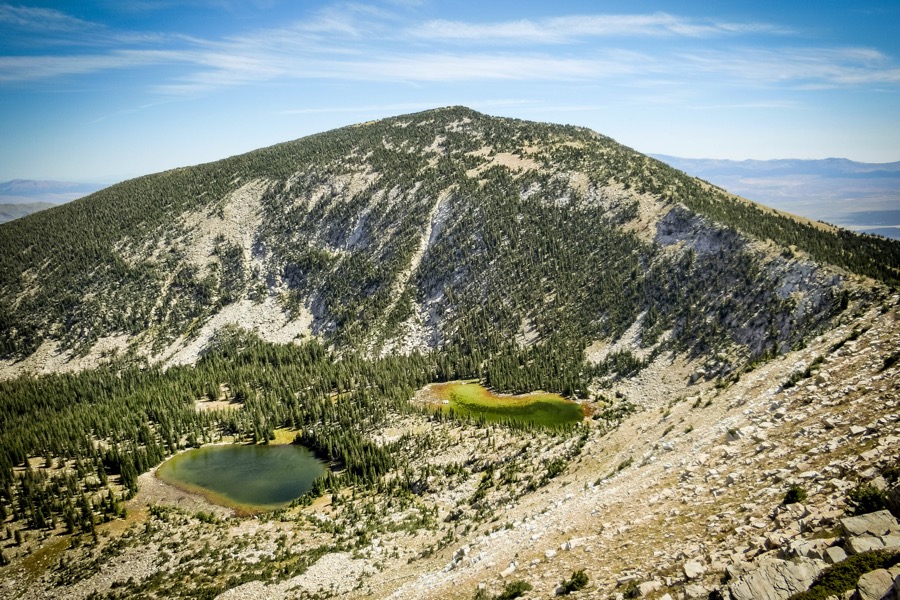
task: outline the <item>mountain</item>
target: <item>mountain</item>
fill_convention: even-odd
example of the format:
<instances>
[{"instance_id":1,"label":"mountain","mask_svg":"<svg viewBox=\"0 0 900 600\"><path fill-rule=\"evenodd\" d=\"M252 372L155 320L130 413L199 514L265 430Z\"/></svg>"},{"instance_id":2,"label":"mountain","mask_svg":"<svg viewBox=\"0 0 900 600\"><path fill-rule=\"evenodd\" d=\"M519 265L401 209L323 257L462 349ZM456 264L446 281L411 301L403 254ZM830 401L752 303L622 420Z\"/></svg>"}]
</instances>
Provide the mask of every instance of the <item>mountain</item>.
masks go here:
<instances>
[{"instance_id":1,"label":"mountain","mask_svg":"<svg viewBox=\"0 0 900 600\"><path fill-rule=\"evenodd\" d=\"M707 180L734 193L763 203L774 208L835 224L855 230L895 238L900 236L900 163L861 163L845 159L744 161L701 159L688 159L663 155L652 155L657 159L694 176Z\"/></svg>"},{"instance_id":2,"label":"mountain","mask_svg":"<svg viewBox=\"0 0 900 600\"><path fill-rule=\"evenodd\" d=\"M106 186L101 184L91 183L83 183L56 181L42 181L17 179L0 183L0 204L5 204L29 202L47 202L55 204L61 204L88 195L101 189Z\"/></svg>"},{"instance_id":3,"label":"mountain","mask_svg":"<svg viewBox=\"0 0 900 600\"><path fill-rule=\"evenodd\" d=\"M679 343L694 347L723 346L745 360L797 344L806 330L829 319L843 273L808 262L813 260L895 283L897 276L897 244L812 225L736 199L589 130L491 118L460 107L349 127L212 163L131 180L0 230L3 247L0 353L14 359L63 351L83 356L96 346L157 360L193 361L217 327L229 322L258 326L264 338L278 341L314 335L332 344L377 354L412 348L501 348L523 339L550 345L585 344L619 336L640 318L649 347L666 331L673 330ZM800 253L762 250L755 238L795 247ZM688 332L687 322L704 322L700 330Z\"/></svg>"},{"instance_id":4,"label":"mountain","mask_svg":"<svg viewBox=\"0 0 900 600\"><path fill-rule=\"evenodd\" d=\"M39 211L88 195L104 187L99 184L52 181L39 181L18 179L0 183L0 224Z\"/></svg>"},{"instance_id":5,"label":"mountain","mask_svg":"<svg viewBox=\"0 0 900 600\"><path fill-rule=\"evenodd\" d=\"M45 202L29 202L31 203L13 204L0 204L0 224L9 221L43 210L56 206L56 204Z\"/></svg>"},{"instance_id":6,"label":"mountain","mask_svg":"<svg viewBox=\"0 0 900 600\"><path fill-rule=\"evenodd\" d=\"M861 508L892 506L900 455L897 378L900 373L900 242L858 234L752 203L587 129L492 117L461 107L450 107L350 126L213 162L129 180L58 207L0 225L0 522L0 586L16 598L275 597L511 598L532 587L536 595L782 597L810 586L831 547L862 548L861 530L835 539L840 519ZM209 443L279 444L301 443L331 468L292 504L267 513L169 486L153 475L167 457ZM505 413L455 411L441 392L474 379L515 408ZM575 418L555 427L522 416L526 406L574 407ZM891 566L889 554L850 561ZM877 544L896 544L887 523Z\"/></svg>"}]
</instances>

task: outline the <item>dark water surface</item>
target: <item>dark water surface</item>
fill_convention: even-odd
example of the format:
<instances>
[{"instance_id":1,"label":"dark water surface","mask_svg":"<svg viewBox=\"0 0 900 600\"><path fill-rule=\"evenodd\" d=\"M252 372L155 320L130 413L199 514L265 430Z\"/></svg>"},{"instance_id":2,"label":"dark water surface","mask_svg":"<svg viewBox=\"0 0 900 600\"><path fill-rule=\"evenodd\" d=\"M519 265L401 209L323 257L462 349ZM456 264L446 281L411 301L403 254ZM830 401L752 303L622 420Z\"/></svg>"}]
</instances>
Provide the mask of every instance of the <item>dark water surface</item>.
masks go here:
<instances>
[{"instance_id":1,"label":"dark water surface","mask_svg":"<svg viewBox=\"0 0 900 600\"><path fill-rule=\"evenodd\" d=\"M263 509L269 509L284 506L310 489L314 480L325 473L327 467L306 448L296 445L219 445L190 450L172 458L161 465L157 471L158 477L167 482L187 490L200 493L216 503Z\"/></svg>"}]
</instances>

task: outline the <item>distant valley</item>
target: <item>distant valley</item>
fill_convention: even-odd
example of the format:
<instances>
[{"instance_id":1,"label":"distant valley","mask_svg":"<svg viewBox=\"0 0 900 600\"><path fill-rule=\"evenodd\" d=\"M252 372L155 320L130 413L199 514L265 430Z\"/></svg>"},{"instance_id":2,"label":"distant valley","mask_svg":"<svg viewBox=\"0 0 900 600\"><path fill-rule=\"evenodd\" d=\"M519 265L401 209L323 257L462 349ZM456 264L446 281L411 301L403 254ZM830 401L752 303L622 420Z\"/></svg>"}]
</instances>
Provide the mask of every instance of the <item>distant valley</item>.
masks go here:
<instances>
[{"instance_id":1,"label":"distant valley","mask_svg":"<svg viewBox=\"0 0 900 600\"><path fill-rule=\"evenodd\" d=\"M900 162L882 163L864 163L836 158L817 160L750 160L740 161L709 159L692 159L663 155L652 156L690 175L704 179L733 193L774 208L816 220L820 220L860 232L871 233L893 238L900 238Z\"/></svg>"},{"instance_id":2,"label":"distant valley","mask_svg":"<svg viewBox=\"0 0 900 600\"><path fill-rule=\"evenodd\" d=\"M0 224L83 197L106 187L104 184L55 181L42 181L17 179L0 183Z\"/></svg>"}]
</instances>

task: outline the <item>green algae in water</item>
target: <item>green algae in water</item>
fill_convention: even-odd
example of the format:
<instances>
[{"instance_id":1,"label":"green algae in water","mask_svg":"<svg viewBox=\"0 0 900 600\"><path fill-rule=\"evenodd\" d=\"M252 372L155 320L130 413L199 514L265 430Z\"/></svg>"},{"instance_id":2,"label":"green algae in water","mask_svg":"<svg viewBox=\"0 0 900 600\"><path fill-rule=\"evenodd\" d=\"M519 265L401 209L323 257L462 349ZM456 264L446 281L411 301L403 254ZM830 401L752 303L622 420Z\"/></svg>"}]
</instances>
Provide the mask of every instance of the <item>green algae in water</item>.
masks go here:
<instances>
[{"instance_id":1,"label":"green algae in water","mask_svg":"<svg viewBox=\"0 0 900 600\"><path fill-rule=\"evenodd\" d=\"M474 382L451 382L442 384L433 384L430 389L438 400L447 403L439 405L439 410L446 414L452 412L458 416L480 418L494 422L512 421L551 427L581 422L584 417L583 409L579 404L565 399L557 394L541 393L518 395L497 395Z\"/></svg>"},{"instance_id":2,"label":"green algae in water","mask_svg":"<svg viewBox=\"0 0 900 600\"><path fill-rule=\"evenodd\" d=\"M199 493L219 504L265 510L283 507L310 489L314 480L325 473L327 467L306 448L296 445L218 445L190 450L174 457L162 464L157 471L157 475L166 482L186 490Z\"/></svg>"}]
</instances>

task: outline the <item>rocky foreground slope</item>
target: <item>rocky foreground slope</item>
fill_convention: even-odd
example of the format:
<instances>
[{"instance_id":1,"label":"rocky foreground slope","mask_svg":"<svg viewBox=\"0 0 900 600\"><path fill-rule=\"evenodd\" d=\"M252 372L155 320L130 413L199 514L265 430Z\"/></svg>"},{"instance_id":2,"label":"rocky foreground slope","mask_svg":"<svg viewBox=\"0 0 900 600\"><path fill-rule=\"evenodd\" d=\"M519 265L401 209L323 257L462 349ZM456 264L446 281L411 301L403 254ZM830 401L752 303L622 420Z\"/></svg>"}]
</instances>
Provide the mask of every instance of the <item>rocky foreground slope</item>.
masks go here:
<instances>
[{"instance_id":1,"label":"rocky foreground slope","mask_svg":"<svg viewBox=\"0 0 900 600\"><path fill-rule=\"evenodd\" d=\"M223 598L309 598L313 597L474 598L480 588L497 595L510 581L526 581L534 588L525 597L550 597L578 569L589 575L588 587L571 595L583 598L639 597L658 598L784 598L806 588L823 568L869 549L898 547L898 528L887 512L866 522L849 519L851 491L866 483L880 490L895 484L900 444L900 393L896 358L900 349L897 295L812 340L808 346L755 368L727 387L691 380L696 365L666 354L635 378L620 382L613 390L640 402L641 409L610 431L596 420L577 438L530 434L523 437L503 427L476 427L406 415L383 435L429 441L411 470L423 479L419 496L403 499L376 494L356 497L350 490L270 517L247 520L142 475L139 495L129 502L129 519L102 527L97 547L72 546L66 537L47 536L2 571L4 589L14 598L84 598L95 592L117 597L193 592ZM566 469L535 489L529 487L553 456L566 458ZM807 494L802 501L784 505L785 494L793 485ZM300 562L301 573L282 576L278 567ZM484 466L498 465L487 485ZM503 463L514 467L508 477L500 473ZM227 580L227 591L210 592Z\"/></svg>"}]
</instances>

